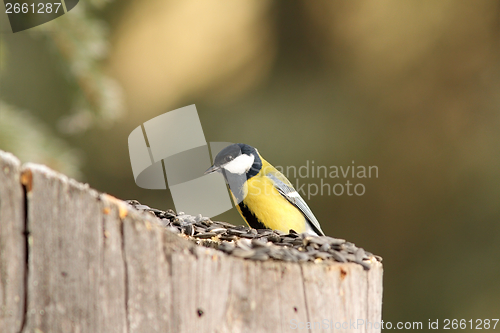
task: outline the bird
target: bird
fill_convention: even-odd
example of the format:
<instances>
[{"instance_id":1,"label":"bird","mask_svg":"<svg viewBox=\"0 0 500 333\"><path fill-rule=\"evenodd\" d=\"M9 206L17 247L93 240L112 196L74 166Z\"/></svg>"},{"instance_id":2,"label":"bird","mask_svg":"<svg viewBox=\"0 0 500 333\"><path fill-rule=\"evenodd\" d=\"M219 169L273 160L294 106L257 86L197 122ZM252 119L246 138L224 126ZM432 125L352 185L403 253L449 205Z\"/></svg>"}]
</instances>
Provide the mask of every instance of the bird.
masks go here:
<instances>
[{"instance_id":1,"label":"bird","mask_svg":"<svg viewBox=\"0 0 500 333\"><path fill-rule=\"evenodd\" d=\"M255 229L272 229L287 233L292 230L298 233L304 233L315 236L324 236L321 226L309 207L287 178L261 156L257 149L247 144L239 143L227 146L216 155L213 165L205 171L205 175L216 172L222 173L229 187L235 206L247 225Z\"/></svg>"}]
</instances>

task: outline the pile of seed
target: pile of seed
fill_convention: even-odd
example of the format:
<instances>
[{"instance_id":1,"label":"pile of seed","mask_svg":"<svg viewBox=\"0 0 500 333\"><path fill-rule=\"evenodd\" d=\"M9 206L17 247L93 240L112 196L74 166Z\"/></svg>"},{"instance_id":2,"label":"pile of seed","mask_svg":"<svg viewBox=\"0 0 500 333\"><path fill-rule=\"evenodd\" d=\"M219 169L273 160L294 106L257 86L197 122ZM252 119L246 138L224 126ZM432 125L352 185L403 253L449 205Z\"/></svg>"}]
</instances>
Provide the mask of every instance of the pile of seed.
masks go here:
<instances>
[{"instance_id":1,"label":"pile of seed","mask_svg":"<svg viewBox=\"0 0 500 333\"><path fill-rule=\"evenodd\" d=\"M382 258L355 246L355 245L342 239L338 239L327 236L313 236L306 234L299 234L292 230L287 233L269 229L253 229L243 225L236 226L222 221L213 221L207 217L187 215L182 212L176 213L172 210L163 211L141 204L136 200L127 200L126 202L138 210L148 212L156 216L162 225L171 231L200 245L216 248L228 254L242 258L262 261L272 259L293 262L304 262L308 261L319 262L326 260L333 260L339 262L353 262L362 265L365 270L370 269L370 261L375 260L381 262Z\"/></svg>"}]
</instances>

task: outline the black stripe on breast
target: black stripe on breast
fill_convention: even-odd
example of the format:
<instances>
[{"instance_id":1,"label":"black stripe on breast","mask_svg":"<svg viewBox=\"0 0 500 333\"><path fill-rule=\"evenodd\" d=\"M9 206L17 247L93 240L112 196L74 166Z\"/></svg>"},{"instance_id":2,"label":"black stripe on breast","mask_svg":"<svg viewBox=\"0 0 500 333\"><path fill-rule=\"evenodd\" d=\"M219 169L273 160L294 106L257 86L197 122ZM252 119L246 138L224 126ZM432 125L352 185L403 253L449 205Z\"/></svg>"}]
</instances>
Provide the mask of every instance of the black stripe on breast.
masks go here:
<instances>
[{"instance_id":1,"label":"black stripe on breast","mask_svg":"<svg viewBox=\"0 0 500 333\"><path fill-rule=\"evenodd\" d=\"M257 218L248 208L242 201L238 205L244 218L249 226L255 229L267 229L265 225L258 220Z\"/></svg>"},{"instance_id":2,"label":"black stripe on breast","mask_svg":"<svg viewBox=\"0 0 500 333\"><path fill-rule=\"evenodd\" d=\"M254 162L253 164L246 174L247 178L248 179L249 179L255 176L259 173L262 168L262 163L261 159L257 153L254 153Z\"/></svg>"}]
</instances>

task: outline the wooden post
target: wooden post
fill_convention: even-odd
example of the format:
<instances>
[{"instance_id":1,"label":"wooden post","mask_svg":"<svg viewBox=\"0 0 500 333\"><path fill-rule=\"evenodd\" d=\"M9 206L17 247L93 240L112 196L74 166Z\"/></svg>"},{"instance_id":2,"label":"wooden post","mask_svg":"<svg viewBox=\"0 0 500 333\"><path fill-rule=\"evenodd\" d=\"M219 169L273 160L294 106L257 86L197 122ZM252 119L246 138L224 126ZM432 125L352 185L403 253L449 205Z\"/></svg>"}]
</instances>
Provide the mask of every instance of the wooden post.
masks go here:
<instances>
[{"instance_id":1,"label":"wooden post","mask_svg":"<svg viewBox=\"0 0 500 333\"><path fill-rule=\"evenodd\" d=\"M40 165L27 164L22 167L12 155L0 151L0 332L272 332L296 331L309 325L316 327L311 331L354 332L380 332L382 291L382 265L375 261L368 272L355 263L290 263L272 260L262 262L241 259L207 248L196 245L164 229L152 215L137 211L119 200L90 188Z\"/></svg>"},{"instance_id":2,"label":"wooden post","mask_svg":"<svg viewBox=\"0 0 500 333\"><path fill-rule=\"evenodd\" d=\"M0 332L10 333L20 331L23 324L25 309L26 248L27 246L24 232L25 228L25 212L23 188L20 181L20 163L18 159L11 154L0 151Z\"/></svg>"}]
</instances>

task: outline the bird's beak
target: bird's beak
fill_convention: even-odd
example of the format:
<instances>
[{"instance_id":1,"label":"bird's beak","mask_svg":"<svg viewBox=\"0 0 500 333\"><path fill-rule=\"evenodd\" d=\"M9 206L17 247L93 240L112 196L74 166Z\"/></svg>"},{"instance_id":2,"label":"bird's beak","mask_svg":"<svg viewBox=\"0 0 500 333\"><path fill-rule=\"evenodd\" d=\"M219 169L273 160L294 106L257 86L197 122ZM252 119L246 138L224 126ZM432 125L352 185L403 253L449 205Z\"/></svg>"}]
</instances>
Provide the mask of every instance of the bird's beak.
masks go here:
<instances>
[{"instance_id":1,"label":"bird's beak","mask_svg":"<svg viewBox=\"0 0 500 333\"><path fill-rule=\"evenodd\" d=\"M220 170L221 168L220 166L212 165L211 167L207 169L204 173L205 175L208 174L215 172Z\"/></svg>"}]
</instances>

